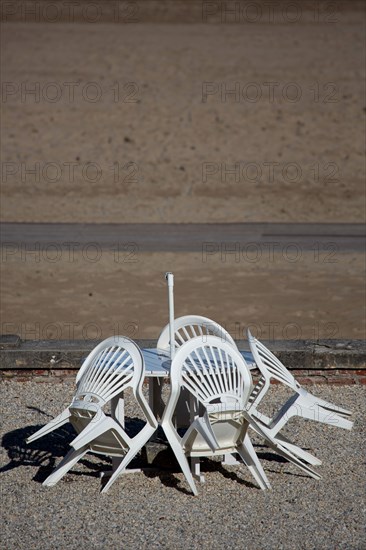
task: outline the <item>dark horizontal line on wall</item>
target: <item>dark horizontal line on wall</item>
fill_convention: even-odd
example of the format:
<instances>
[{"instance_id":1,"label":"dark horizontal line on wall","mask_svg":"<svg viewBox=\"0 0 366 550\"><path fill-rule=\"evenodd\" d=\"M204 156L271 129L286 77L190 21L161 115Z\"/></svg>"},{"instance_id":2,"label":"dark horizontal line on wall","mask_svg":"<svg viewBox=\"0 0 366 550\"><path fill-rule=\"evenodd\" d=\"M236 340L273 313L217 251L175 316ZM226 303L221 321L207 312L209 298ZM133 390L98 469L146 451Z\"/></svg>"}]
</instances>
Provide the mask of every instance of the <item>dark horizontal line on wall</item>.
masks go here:
<instances>
[{"instance_id":1,"label":"dark horizontal line on wall","mask_svg":"<svg viewBox=\"0 0 366 550\"><path fill-rule=\"evenodd\" d=\"M365 248L365 228L364 224L284 223L242 223L162 224L158 223L124 224L70 223L22 223L4 222L0 224L1 242L2 246L15 253L17 248L25 247L29 250L55 245L65 248L70 247L70 243L81 245L96 243L100 248L113 250L116 246L133 244L139 252L201 252L211 246L211 252L217 247L229 247L238 242L241 247L252 244L263 245L285 245L295 244L298 238L303 250L311 250L316 246L327 246L332 245L340 252L363 252ZM268 239L276 239L275 243Z\"/></svg>"}]
</instances>

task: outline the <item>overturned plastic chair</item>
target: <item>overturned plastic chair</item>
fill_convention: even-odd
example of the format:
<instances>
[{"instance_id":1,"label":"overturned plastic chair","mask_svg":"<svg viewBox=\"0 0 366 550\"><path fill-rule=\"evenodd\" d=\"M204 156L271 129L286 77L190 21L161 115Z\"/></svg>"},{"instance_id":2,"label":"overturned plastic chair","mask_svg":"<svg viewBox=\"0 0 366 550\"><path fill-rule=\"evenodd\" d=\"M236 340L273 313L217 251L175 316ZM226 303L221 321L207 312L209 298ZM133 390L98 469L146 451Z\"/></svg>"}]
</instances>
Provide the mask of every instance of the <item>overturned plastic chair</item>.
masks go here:
<instances>
[{"instance_id":1,"label":"overturned plastic chair","mask_svg":"<svg viewBox=\"0 0 366 550\"><path fill-rule=\"evenodd\" d=\"M291 442L288 438L279 433L292 416L296 416L317 421L350 430L354 424L348 418L352 412L327 402L311 394L303 388L281 362L259 341L248 331L248 338L251 351L261 375L249 398L248 412L259 422L263 432L269 439L270 444L274 440L278 443L283 451L282 455L287 459L286 450L290 452L290 459L293 463L293 455L312 465L320 465L321 461ZM292 389L294 393L284 404L274 417L270 418L258 410L258 406L267 393L270 385L272 378ZM304 469L313 477L319 478L319 475L305 467ZM302 468L301 464L296 464Z\"/></svg>"},{"instance_id":2,"label":"overturned plastic chair","mask_svg":"<svg viewBox=\"0 0 366 550\"><path fill-rule=\"evenodd\" d=\"M255 452L248 435L249 418L245 410L252 386L250 372L240 353L231 345L216 336L208 335L203 343L201 335L193 338L182 344L175 354L171 367L171 391L162 420L163 430L193 493L197 496L197 490L193 476L201 480L199 468L199 457L204 457L237 452L252 474L262 490L269 488L270 484ZM182 438L173 423L173 417L180 394L183 387L189 392L193 400L191 424ZM186 457L191 457L192 472Z\"/></svg>"},{"instance_id":3,"label":"overturned plastic chair","mask_svg":"<svg viewBox=\"0 0 366 550\"><path fill-rule=\"evenodd\" d=\"M187 315L174 319L174 343L175 349L177 349L186 342L191 339L197 337L201 337L203 343L208 335L213 335L219 337L221 341L226 342L236 347L235 341L227 331L220 325L216 322L206 317L195 315ZM162 331L158 340L157 348L168 351L170 348L170 326L168 323Z\"/></svg>"},{"instance_id":4,"label":"overturned plastic chair","mask_svg":"<svg viewBox=\"0 0 366 550\"><path fill-rule=\"evenodd\" d=\"M123 473L128 465L149 439L157 428L157 422L142 393L142 386L144 378L144 364L141 352L137 345L130 339L120 336L108 338L98 345L89 355L83 365L83 372L78 384L72 403L56 418L26 440L29 443L70 421L79 435L71 442L71 449L58 466L44 482L44 486L53 486L88 452L111 456L114 460L115 467L108 482L102 492L106 492L119 475ZM122 418L108 416L103 409L110 402L117 399L130 387L146 418L147 423L135 437L129 437L124 428Z\"/></svg>"}]
</instances>

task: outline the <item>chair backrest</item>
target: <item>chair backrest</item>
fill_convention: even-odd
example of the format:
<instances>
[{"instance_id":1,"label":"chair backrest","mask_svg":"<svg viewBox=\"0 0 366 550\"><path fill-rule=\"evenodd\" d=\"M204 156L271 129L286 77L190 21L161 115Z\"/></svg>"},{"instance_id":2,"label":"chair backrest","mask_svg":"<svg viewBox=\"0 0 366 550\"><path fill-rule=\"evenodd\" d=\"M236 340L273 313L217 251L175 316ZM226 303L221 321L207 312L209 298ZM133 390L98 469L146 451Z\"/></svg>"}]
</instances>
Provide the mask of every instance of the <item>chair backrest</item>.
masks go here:
<instances>
[{"instance_id":1,"label":"chair backrest","mask_svg":"<svg viewBox=\"0 0 366 550\"><path fill-rule=\"evenodd\" d=\"M89 354L82 367L82 372L79 378L77 391L74 398L78 401L82 400L83 395L88 400L94 396L96 402L106 403L126 389L126 388L131 387L135 393L144 375L144 361L140 350L136 344L128 338L123 336L115 336L106 339L102 342Z\"/></svg>"},{"instance_id":2,"label":"chair backrest","mask_svg":"<svg viewBox=\"0 0 366 550\"><path fill-rule=\"evenodd\" d=\"M272 352L271 352L259 341L251 334L248 329L247 334L250 348L256 364L262 375L268 380L272 377L293 389L298 389L300 385L293 376Z\"/></svg>"},{"instance_id":3,"label":"chair backrest","mask_svg":"<svg viewBox=\"0 0 366 550\"><path fill-rule=\"evenodd\" d=\"M183 344L189 340L196 337L201 337L201 341L205 343L207 335L216 335L222 342L226 342L237 348L234 340L231 336L224 328L214 321L206 317L195 315L190 315L188 316L183 316L174 320L174 326L175 348L178 349ZM170 346L169 323L163 330L159 338L157 345L158 349L168 350Z\"/></svg>"},{"instance_id":4,"label":"chair backrest","mask_svg":"<svg viewBox=\"0 0 366 550\"><path fill-rule=\"evenodd\" d=\"M236 410L242 410L248 400L252 385L251 375L244 359L236 348L216 336L208 335L203 343L201 336L193 338L180 347L173 360L171 367L171 378L172 392L179 392L182 385L201 403L207 408L208 412L212 412L218 404L218 410L232 407Z\"/></svg>"}]
</instances>

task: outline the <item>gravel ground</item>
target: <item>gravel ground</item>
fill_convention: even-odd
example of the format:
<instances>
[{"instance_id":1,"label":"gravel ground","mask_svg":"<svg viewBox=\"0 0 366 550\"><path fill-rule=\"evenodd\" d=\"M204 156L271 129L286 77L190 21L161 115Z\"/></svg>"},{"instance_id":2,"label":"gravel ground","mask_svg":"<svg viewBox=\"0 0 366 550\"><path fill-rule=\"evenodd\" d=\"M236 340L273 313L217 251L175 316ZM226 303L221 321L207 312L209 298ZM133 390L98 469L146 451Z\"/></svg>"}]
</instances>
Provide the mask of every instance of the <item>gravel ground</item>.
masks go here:
<instances>
[{"instance_id":1,"label":"gravel ground","mask_svg":"<svg viewBox=\"0 0 366 550\"><path fill-rule=\"evenodd\" d=\"M192 496L182 475L177 468L123 476L112 487L107 495L100 495L99 472L108 465L108 461L90 454L53 488L43 488L41 483L67 450L67 442L71 440L72 432L66 428L27 447L23 440L68 404L73 392L73 383L29 383L5 382L2 388L3 415L1 461L2 533L4 549L77 549L81 547L122 549L139 548L180 548L303 549L365 549L363 523L365 515L364 483L365 476L361 458L364 451L364 424L361 409L364 399L364 387L317 387L312 390L316 395L353 410L356 423L352 432L297 419L292 420L289 432L294 439L324 461L318 469L322 476L321 482L309 478L262 446L260 441L253 437L257 451L272 485L272 490L265 493L256 488L246 467L224 467L220 463L207 460L202 464L207 482L199 486L199 497ZM138 411L128 402L126 409L127 421L133 427L138 424ZM155 460L166 466L169 462L169 452L163 451ZM284 394L281 389L275 388L276 400L280 401Z\"/></svg>"}]
</instances>

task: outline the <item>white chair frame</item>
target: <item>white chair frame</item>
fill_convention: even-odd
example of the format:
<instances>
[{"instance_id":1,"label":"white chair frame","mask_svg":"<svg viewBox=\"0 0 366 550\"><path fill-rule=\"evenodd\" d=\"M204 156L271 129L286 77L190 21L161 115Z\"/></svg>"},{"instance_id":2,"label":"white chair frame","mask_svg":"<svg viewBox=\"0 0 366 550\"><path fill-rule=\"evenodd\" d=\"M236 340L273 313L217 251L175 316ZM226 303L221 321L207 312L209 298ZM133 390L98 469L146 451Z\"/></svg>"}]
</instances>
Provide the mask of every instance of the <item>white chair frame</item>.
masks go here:
<instances>
[{"instance_id":1,"label":"white chair frame","mask_svg":"<svg viewBox=\"0 0 366 550\"><path fill-rule=\"evenodd\" d=\"M44 482L44 486L53 486L88 452L111 456L114 467L109 480L101 492L106 492L119 475L125 472L128 465L155 432L158 424L142 392L145 371L143 358L139 348L131 339L121 336L104 339L89 355L83 365L83 370L72 403L57 417L26 440L30 443L70 421L79 435L71 442L71 449L58 466ZM123 394L123 391L130 387L146 418L147 422L140 432L131 439L124 429L124 418L117 415L108 416L103 409L111 400L115 405Z\"/></svg>"},{"instance_id":2,"label":"white chair frame","mask_svg":"<svg viewBox=\"0 0 366 550\"><path fill-rule=\"evenodd\" d=\"M264 434L277 442L283 449L287 449L291 454L312 465L320 465L321 461L291 442L279 432L292 417L296 416L317 421L351 430L353 424L348 418L352 412L334 405L314 396L301 387L294 377L278 359L248 331L248 338L251 351L261 376L253 390L249 399L248 413L259 422ZM287 400L274 417L270 418L258 410L258 406L269 390L272 378L292 389L295 394ZM321 477L309 472L314 477Z\"/></svg>"},{"instance_id":3,"label":"white chair frame","mask_svg":"<svg viewBox=\"0 0 366 550\"><path fill-rule=\"evenodd\" d=\"M245 412L245 406L249 397L252 385L250 372L242 356L231 344L224 342L217 336L207 335L203 343L201 335L186 341L176 352L171 367L171 391L162 420L162 426L171 447L194 495L198 495L193 476L200 479L199 456L211 456L237 452L263 490L271 486L255 452L247 432L249 424L248 417ZM176 407L182 387L186 389L197 403L196 412L189 427L184 436L180 437L174 424L173 419ZM186 458L191 456L193 474Z\"/></svg>"}]
</instances>

